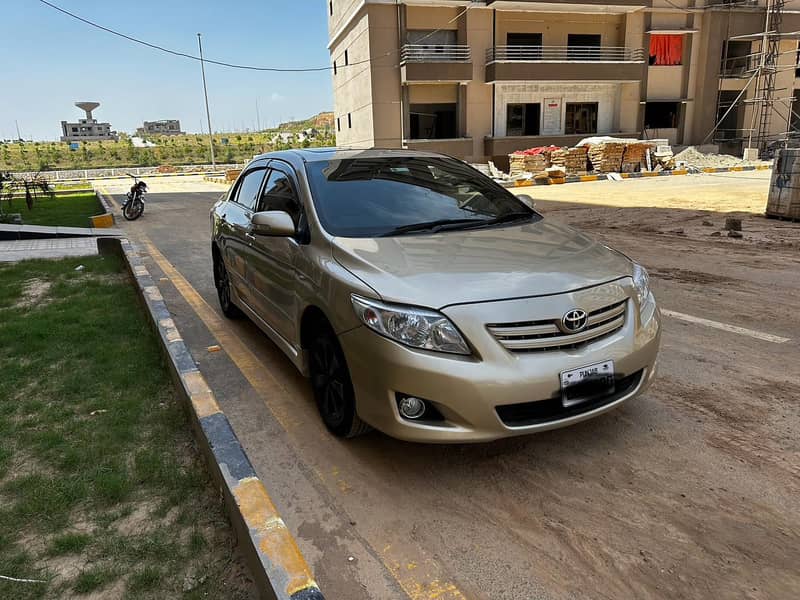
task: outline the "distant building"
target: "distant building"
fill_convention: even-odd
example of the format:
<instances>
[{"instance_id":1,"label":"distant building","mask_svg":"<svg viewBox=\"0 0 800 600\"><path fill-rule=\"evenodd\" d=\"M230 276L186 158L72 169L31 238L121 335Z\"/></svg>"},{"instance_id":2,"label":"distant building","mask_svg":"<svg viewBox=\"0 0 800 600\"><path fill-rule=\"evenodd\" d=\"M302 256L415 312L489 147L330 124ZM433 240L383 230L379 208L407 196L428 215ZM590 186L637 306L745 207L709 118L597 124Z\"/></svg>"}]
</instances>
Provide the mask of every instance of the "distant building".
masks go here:
<instances>
[{"instance_id":1,"label":"distant building","mask_svg":"<svg viewBox=\"0 0 800 600\"><path fill-rule=\"evenodd\" d=\"M156 121L144 121L143 126L137 129L137 134L141 136L154 135L182 135L185 133L181 129L179 120L158 120Z\"/></svg>"},{"instance_id":2,"label":"distant building","mask_svg":"<svg viewBox=\"0 0 800 600\"><path fill-rule=\"evenodd\" d=\"M99 123L92 116L92 111L97 108L100 104L96 102L78 102L74 104L86 112L86 119L79 119L77 123L61 122L62 132L61 141L69 142L78 141L92 141L109 140L116 141L119 139L116 131L112 131L110 123Z\"/></svg>"}]
</instances>

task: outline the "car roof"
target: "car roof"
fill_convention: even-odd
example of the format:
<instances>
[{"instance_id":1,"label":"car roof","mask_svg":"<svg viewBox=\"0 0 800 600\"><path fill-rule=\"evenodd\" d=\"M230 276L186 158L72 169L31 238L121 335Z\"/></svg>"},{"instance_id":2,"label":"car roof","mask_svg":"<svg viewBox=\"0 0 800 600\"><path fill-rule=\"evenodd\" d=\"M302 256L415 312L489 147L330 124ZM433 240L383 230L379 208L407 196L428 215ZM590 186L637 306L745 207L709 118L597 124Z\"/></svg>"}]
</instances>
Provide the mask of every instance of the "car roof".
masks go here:
<instances>
[{"instance_id":1,"label":"car roof","mask_svg":"<svg viewBox=\"0 0 800 600\"><path fill-rule=\"evenodd\" d=\"M276 158L282 158L286 160L299 159L305 162L311 162L360 158L423 157L440 157L445 156L437 153L403 149L387 149L375 148L367 149L327 147L325 148L310 148L294 149L270 152L256 156L253 160Z\"/></svg>"}]
</instances>

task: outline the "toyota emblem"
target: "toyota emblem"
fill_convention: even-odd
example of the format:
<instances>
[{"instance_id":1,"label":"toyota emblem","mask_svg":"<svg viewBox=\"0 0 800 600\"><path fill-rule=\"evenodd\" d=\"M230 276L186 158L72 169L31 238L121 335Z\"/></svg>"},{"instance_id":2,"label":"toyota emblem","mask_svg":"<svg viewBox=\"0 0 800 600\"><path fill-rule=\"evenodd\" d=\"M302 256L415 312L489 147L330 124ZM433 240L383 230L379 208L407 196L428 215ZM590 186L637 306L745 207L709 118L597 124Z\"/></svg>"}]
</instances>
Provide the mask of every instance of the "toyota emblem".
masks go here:
<instances>
[{"instance_id":1,"label":"toyota emblem","mask_svg":"<svg viewBox=\"0 0 800 600\"><path fill-rule=\"evenodd\" d=\"M577 333L585 329L588 319L586 311L579 309L573 309L566 313L561 320L561 329L566 333Z\"/></svg>"}]
</instances>

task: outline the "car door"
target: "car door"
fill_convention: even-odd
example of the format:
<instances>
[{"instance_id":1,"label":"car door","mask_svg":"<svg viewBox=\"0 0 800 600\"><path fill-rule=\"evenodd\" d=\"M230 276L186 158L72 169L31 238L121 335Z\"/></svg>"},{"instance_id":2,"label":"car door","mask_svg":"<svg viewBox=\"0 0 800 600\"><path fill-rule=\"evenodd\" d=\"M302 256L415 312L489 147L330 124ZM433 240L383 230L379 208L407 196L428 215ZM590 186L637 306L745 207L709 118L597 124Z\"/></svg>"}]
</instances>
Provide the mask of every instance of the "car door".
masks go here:
<instances>
[{"instance_id":1,"label":"car door","mask_svg":"<svg viewBox=\"0 0 800 600\"><path fill-rule=\"evenodd\" d=\"M256 311L277 334L292 345L297 345L295 340L298 288L299 281L296 268L301 252L301 233L293 237L275 237L256 235L251 239L247 275ZM258 212L279 210L289 213L298 231L303 231L305 220L302 205L297 192L298 188L296 175L288 164L274 160L269 163L269 170L257 208Z\"/></svg>"},{"instance_id":2,"label":"car door","mask_svg":"<svg viewBox=\"0 0 800 600\"><path fill-rule=\"evenodd\" d=\"M224 241L222 250L233 287L238 298L248 305L252 307L252 297L246 277L246 263L248 259L250 242L252 237L249 230L252 214L258 200L260 191L266 172L266 161L261 161L248 166L237 181L236 188L233 192L230 199L225 205L221 220L226 224L222 233Z\"/></svg>"}]
</instances>

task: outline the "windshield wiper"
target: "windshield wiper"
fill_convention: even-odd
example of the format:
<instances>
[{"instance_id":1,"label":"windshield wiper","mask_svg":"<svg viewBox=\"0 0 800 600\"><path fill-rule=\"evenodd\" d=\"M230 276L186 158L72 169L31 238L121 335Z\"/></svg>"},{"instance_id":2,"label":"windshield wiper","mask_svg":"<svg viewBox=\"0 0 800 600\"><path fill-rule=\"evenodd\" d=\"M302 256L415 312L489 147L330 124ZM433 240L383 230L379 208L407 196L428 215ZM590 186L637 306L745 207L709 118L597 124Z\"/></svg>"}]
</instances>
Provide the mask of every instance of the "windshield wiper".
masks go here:
<instances>
[{"instance_id":1,"label":"windshield wiper","mask_svg":"<svg viewBox=\"0 0 800 600\"><path fill-rule=\"evenodd\" d=\"M383 234L379 237L387 237L409 233L420 232L435 232L454 229L461 229L471 225L479 225L490 222L493 220L468 218L462 219L442 219L426 222L416 223L398 227Z\"/></svg>"},{"instance_id":2,"label":"windshield wiper","mask_svg":"<svg viewBox=\"0 0 800 600\"><path fill-rule=\"evenodd\" d=\"M532 219L536 213L529 211L513 211L488 220L481 220L481 222L469 227L469 229L489 226L491 226L515 221L524 220L522 219L528 220Z\"/></svg>"}]
</instances>

